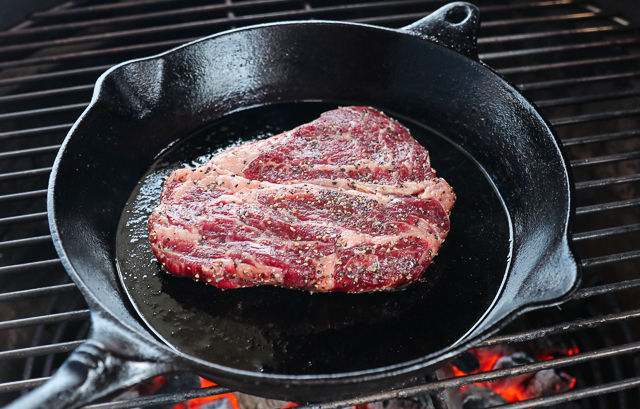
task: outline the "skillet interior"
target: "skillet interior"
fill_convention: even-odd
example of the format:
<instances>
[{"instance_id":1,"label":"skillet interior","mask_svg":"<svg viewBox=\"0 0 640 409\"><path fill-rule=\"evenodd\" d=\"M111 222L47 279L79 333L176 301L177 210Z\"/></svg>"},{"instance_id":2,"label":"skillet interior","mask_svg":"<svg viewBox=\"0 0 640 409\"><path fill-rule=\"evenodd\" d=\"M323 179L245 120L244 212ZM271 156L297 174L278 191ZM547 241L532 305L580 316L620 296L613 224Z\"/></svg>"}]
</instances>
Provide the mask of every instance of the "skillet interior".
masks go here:
<instances>
[{"instance_id":1,"label":"skillet interior","mask_svg":"<svg viewBox=\"0 0 640 409\"><path fill-rule=\"evenodd\" d=\"M414 122L404 120L415 138L429 150L434 169L452 185L458 197L452 216L452 230L438 256L425 274L428 280L399 291L369 294L319 294L269 287L222 291L187 278L177 278L161 271L148 243L147 219L158 201L162 179L168 172L197 158L196 164L201 164L231 141L244 140L279 133L316 118L323 112L338 107L334 104L308 103L268 105L240 112L221 120L164 153L138 184L124 209L118 231L116 252L121 281L132 302L150 329L175 348L190 355L230 367L252 371L292 375L344 373L394 365L434 353L461 338L483 314L497 295L506 273L511 249L510 224L502 201L480 166L448 140Z\"/></svg>"}]
</instances>

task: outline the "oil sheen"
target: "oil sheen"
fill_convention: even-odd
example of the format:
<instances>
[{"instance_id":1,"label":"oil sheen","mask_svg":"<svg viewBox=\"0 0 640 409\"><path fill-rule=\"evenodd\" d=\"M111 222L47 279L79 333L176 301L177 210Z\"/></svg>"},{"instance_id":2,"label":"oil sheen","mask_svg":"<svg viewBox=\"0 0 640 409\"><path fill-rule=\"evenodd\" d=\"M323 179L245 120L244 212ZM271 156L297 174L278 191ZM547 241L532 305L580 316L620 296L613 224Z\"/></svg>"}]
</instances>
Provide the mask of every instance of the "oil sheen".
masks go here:
<instances>
[{"instance_id":1,"label":"oil sheen","mask_svg":"<svg viewBox=\"0 0 640 409\"><path fill-rule=\"evenodd\" d=\"M383 293L355 294L334 293L318 294L267 286L223 291L187 278L178 278L162 271L149 246L147 224L149 215L158 204L163 182L173 170L186 166L193 167L207 162L211 156L238 144L271 136L315 119L323 112L337 108L337 104L308 102L257 107L230 115L165 150L137 185L123 210L117 236L117 260L121 283L142 320L160 339L177 350L213 363L242 370L292 375L349 372L387 366L420 358L452 344L474 325L498 294L506 269L511 249L509 220L502 200L480 166L468 155L444 136L424 126L386 112L410 129L411 133L430 153L433 168L451 184L458 198L451 215L451 231L434 262L424 274L425 281L416 283L403 290ZM453 316L458 322L449 326Z\"/></svg>"}]
</instances>

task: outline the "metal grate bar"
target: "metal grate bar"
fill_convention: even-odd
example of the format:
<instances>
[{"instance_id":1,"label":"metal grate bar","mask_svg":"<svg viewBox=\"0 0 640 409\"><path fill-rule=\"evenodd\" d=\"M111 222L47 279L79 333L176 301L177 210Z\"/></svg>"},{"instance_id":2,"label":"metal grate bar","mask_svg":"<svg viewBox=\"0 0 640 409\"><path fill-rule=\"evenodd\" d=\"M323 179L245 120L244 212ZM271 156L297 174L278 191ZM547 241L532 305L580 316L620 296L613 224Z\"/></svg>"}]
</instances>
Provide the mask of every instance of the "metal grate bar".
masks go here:
<instances>
[{"instance_id":1,"label":"metal grate bar","mask_svg":"<svg viewBox=\"0 0 640 409\"><path fill-rule=\"evenodd\" d=\"M606 256L590 258L585 259L581 260L581 264L583 268L593 267L608 264L632 260L640 259L640 249L635 251L625 252Z\"/></svg>"},{"instance_id":2,"label":"metal grate bar","mask_svg":"<svg viewBox=\"0 0 640 409\"><path fill-rule=\"evenodd\" d=\"M526 33L522 34L513 34L478 38L477 42L479 45L501 43L523 41L553 37L568 36L572 36L582 34L588 34L601 32L618 33L630 31L630 28L617 26L599 26L593 27L576 29L558 30Z\"/></svg>"},{"instance_id":3,"label":"metal grate bar","mask_svg":"<svg viewBox=\"0 0 640 409\"><path fill-rule=\"evenodd\" d=\"M40 74L26 75L14 78L0 79L0 86L16 85L36 81L48 81L53 79L57 79L70 77L91 74L102 73L114 65L112 64L108 65L103 65L84 68L49 72Z\"/></svg>"},{"instance_id":4,"label":"metal grate bar","mask_svg":"<svg viewBox=\"0 0 640 409\"><path fill-rule=\"evenodd\" d=\"M308 17L323 13L336 12L342 13L363 10L370 10L394 8L401 6L421 5L437 3L445 3L445 1L439 0L397 0L395 1L386 1L365 3L347 4L332 6L310 8L306 8L299 10L290 10L244 16L235 16L231 19L249 17L253 19L260 18L281 19L290 16L303 16ZM139 14L132 16L121 17L115 18L124 20L105 19L85 21L56 26L49 26L37 28L30 30L22 30L21 34L31 34L35 33L48 32L52 30L74 28L81 28L89 26L95 26L123 21L136 22L141 19L145 19L147 14ZM556 0L552 1L538 1L516 4L480 6L482 13L512 11L525 9L551 7L576 4L580 1L570 0ZM412 17L422 17L427 14L422 12L420 13L411 13ZM195 7L193 12L188 12L191 14L198 14L201 12ZM242 3L232 3L233 6L237 5ZM174 27L174 25L170 25L165 28ZM7 33L6 36L14 35Z\"/></svg>"},{"instance_id":5,"label":"metal grate bar","mask_svg":"<svg viewBox=\"0 0 640 409\"><path fill-rule=\"evenodd\" d=\"M28 43L10 46L0 47L0 53L30 50L50 46L66 45L125 38L136 36L163 33L180 30L215 26L232 22L233 24L251 22L277 17L296 16L307 17L321 13L340 11L341 12L366 9L430 3L423 0L403 0L404 1L370 3L338 6L323 7L310 9L292 10L285 12L278 12L241 16L237 16L197 21L185 23L137 29L133 29L78 37ZM153 14L148 14L122 17L55 26L38 27L31 30L21 30L19 34L27 34L37 31L49 31L55 28L68 29L75 24L92 26L117 22L135 21ZM562 2L539 2L520 5L490 6L481 8L483 13L518 9L531 7L531 5L542 7L555 6L559 4L571 4L572 1ZM228 7L226 4L192 8L192 13L200 13L203 9L211 7ZM425 16L429 12L421 12L403 16L409 19L417 19ZM0 36L5 35L16 35L12 32L0 32ZM164 12L176 16L176 11ZM291 3L294 0L277 0ZM236 5L244 3L233 3Z\"/></svg>"},{"instance_id":6,"label":"metal grate bar","mask_svg":"<svg viewBox=\"0 0 640 409\"><path fill-rule=\"evenodd\" d=\"M51 46L59 46L127 38L144 35L155 34L163 32L167 29L166 27L154 27L150 28L135 29L90 35L20 44L0 47L0 53L14 52L30 50ZM483 38L478 39L478 44L506 42L553 37L564 35L586 34L590 33L607 31L612 32L623 32L630 31L629 27L611 26L596 27L580 29L552 31L515 35L499 36ZM227 18L221 18L204 22L184 23L191 25L185 26L173 26L167 28L171 29L178 29L193 28L193 24L202 23L208 25L229 23L231 19ZM421 18L427 13L424 12L398 15L390 17L400 18L404 20L409 20ZM205 8L219 8L220 6L229 7L222 4L217 5L207 6ZM168 11L169 15L176 16L176 11ZM244 2L242 3L234 3L234 5L244 5L252 2ZM287 0L284 2L299 2L299 0ZM390 18L388 17L374 17L371 19L384 18ZM239 17L234 17L232 20L236 22ZM364 19L357 19L362 23ZM539 22L539 17L535 22ZM489 56L487 58L493 58Z\"/></svg>"},{"instance_id":7,"label":"metal grate bar","mask_svg":"<svg viewBox=\"0 0 640 409\"><path fill-rule=\"evenodd\" d=\"M524 91L544 89L559 87L566 87L576 85L590 84L591 83L609 81L623 79L634 78L640 76L640 71L633 71L631 72L627 72L603 75L599 75L586 77L575 77L556 80L518 84L518 88Z\"/></svg>"},{"instance_id":8,"label":"metal grate bar","mask_svg":"<svg viewBox=\"0 0 640 409\"><path fill-rule=\"evenodd\" d=\"M104 33L52 40L43 41L0 47L0 53L24 51L42 48L52 46L61 46L113 40L118 39L123 39L138 36L153 34L158 34L164 31L161 27L152 27L150 28L133 29ZM169 27L166 29L173 30L191 29L190 28L229 23L231 19L227 18L221 18L219 19L193 22Z\"/></svg>"},{"instance_id":9,"label":"metal grate bar","mask_svg":"<svg viewBox=\"0 0 640 409\"><path fill-rule=\"evenodd\" d=\"M640 95L640 90L631 90L629 91L625 91L609 93L573 97L561 98L549 100L537 101L536 105L541 108L554 107L566 105L574 105L592 102L596 102L610 100L630 98L635 97Z\"/></svg>"},{"instance_id":10,"label":"metal grate bar","mask_svg":"<svg viewBox=\"0 0 640 409\"><path fill-rule=\"evenodd\" d=\"M497 69L498 72L504 75L508 75L524 73L528 73L548 70L563 69L578 67L582 67L586 65L606 64L611 65L618 62L634 61L640 59L640 54L633 54L624 56L597 58L580 60L565 62L520 66Z\"/></svg>"},{"instance_id":11,"label":"metal grate bar","mask_svg":"<svg viewBox=\"0 0 640 409\"><path fill-rule=\"evenodd\" d=\"M562 118L550 119L551 124L555 126L559 126L584 123L625 117L632 116L640 114L640 107L635 109L624 110L609 112L605 112Z\"/></svg>"},{"instance_id":12,"label":"metal grate bar","mask_svg":"<svg viewBox=\"0 0 640 409\"><path fill-rule=\"evenodd\" d=\"M11 382L3 383L0 384L0 393L6 393L24 390L27 389L32 389L41 385L47 381L52 377L44 377L40 378L36 378L27 380Z\"/></svg>"},{"instance_id":13,"label":"metal grate bar","mask_svg":"<svg viewBox=\"0 0 640 409\"><path fill-rule=\"evenodd\" d=\"M76 285L72 283L66 284L52 286L42 287L26 290L9 292L0 294L0 302L15 301L15 300L26 299L49 295L59 294L74 291L78 288Z\"/></svg>"},{"instance_id":14,"label":"metal grate bar","mask_svg":"<svg viewBox=\"0 0 640 409\"><path fill-rule=\"evenodd\" d=\"M4 103L20 101L26 100L34 98L40 98L58 96L72 93L77 92L81 92L92 91L94 87L93 83L88 85L83 85L56 89L40 91L28 93L12 95L0 96L0 103Z\"/></svg>"},{"instance_id":15,"label":"metal grate bar","mask_svg":"<svg viewBox=\"0 0 640 409\"><path fill-rule=\"evenodd\" d=\"M549 406L586 398L625 390L640 386L640 377L638 377L588 388L581 389L577 389L567 392L561 393L504 405L499 407L503 409L523 409Z\"/></svg>"},{"instance_id":16,"label":"metal grate bar","mask_svg":"<svg viewBox=\"0 0 640 409\"><path fill-rule=\"evenodd\" d=\"M51 259L49 260L39 261L8 266L0 267L0 275L4 274L17 273L22 273L42 269L52 268L61 266L62 264L60 259Z\"/></svg>"},{"instance_id":17,"label":"metal grate bar","mask_svg":"<svg viewBox=\"0 0 640 409\"><path fill-rule=\"evenodd\" d=\"M45 235L43 236L33 237L0 242L0 251L19 247L51 242L52 238L51 235Z\"/></svg>"},{"instance_id":18,"label":"metal grate bar","mask_svg":"<svg viewBox=\"0 0 640 409\"><path fill-rule=\"evenodd\" d=\"M55 40L43 41L32 43L28 43L11 46L0 47L0 53L23 51L42 48L50 46L65 46L77 44L81 44L91 42L105 41L117 39L121 39L135 36L161 33L162 31L155 28L147 28L145 29L135 29L117 32L104 33L92 35L81 36ZM230 19L217 19L218 23L226 22ZM192 27L184 27L188 29Z\"/></svg>"},{"instance_id":19,"label":"metal grate bar","mask_svg":"<svg viewBox=\"0 0 640 409\"><path fill-rule=\"evenodd\" d=\"M197 398L228 393L232 390L215 386L217 387L212 387L170 394L162 394L146 397L136 398L125 401L118 401L84 406L83 409L127 409L152 406L174 404Z\"/></svg>"},{"instance_id":20,"label":"metal grate bar","mask_svg":"<svg viewBox=\"0 0 640 409\"><path fill-rule=\"evenodd\" d=\"M48 146L21 150L0 153L0 160L9 159L25 156L33 156L51 153L54 153L58 151L61 145L52 145Z\"/></svg>"},{"instance_id":21,"label":"metal grate bar","mask_svg":"<svg viewBox=\"0 0 640 409\"><path fill-rule=\"evenodd\" d=\"M90 312L87 308L86 310L82 310L69 312L49 314L49 315L25 318L0 322L0 331L2 331L37 325L42 325L58 323L73 320L82 320L90 317Z\"/></svg>"},{"instance_id":22,"label":"metal grate bar","mask_svg":"<svg viewBox=\"0 0 640 409\"><path fill-rule=\"evenodd\" d=\"M15 31L23 29L27 27L29 27L34 23L34 19L30 18L26 18L28 19L24 21L15 26L12 27L7 30L11 31ZM84 0L80 0L78 1L67 1L59 5L53 7L53 9L62 9L66 7L72 7L76 4L80 3Z\"/></svg>"},{"instance_id":23,"label":"metal grate bar","mask_svg":"<svg viewBox=\"0 0 640 409\"><path fill-rule=\"evenodd\" d=\"M557 22L599 18L603 15L591 12L586 13L570 14L555 16L534 17L528 18L512 19L485 21L481 21L481 28L489 28L510 26L514 25L535 24L549 22ZM406 14L397 14L393 15L372 17L352 19L346 21L361 23L372 24L392 23L414 21L424 16L424 13L408 13Z\"/></svg>"},{"instance_id":24,"label":"metal grate bar","mask_svg":"<svg viewBox=\"0 0 640 409\"><path fill-rule=\"evenodd\" d=\"M640 43L640 38L634 37L633 38L605 41L567 45L543 47L528 49L521 49L480 54L480 59L485 60L500 59L551 53L558 52L563 52L596 48L635 44Z\"/></svg>"},{"instance_id":25,"label":"metal grate bar","mask_svg":"<svg viewBox=\"0 0 640 409\"><path fill-rule=\"evenodd\" d=\"M193 7L178 8L165 11L151 12L140 14L107 18L103 18L96 20L85 20L81 23L73 23L73 28L84 27L88 24L92 23L95 25L103 25L117 23L136 22L136 23L151 19L192 15L198 15L202 13L213 11L225 11L241 9L249 7L285 4L299 4L301 0L259 0L255 1L249 0L239 2L229 2ZM424 0L413 0L407 1L397 1L399 5L407 4L421 4L428 3ZM45 26L48 27L62 27L65 25ZM432 0L428 2L440 2L442 0ZM370 3L374 5L381 3Z\"/></svg>"},{"instance_id":26,"label":"metal grate bar","mask_svg":"<svg viewBox=\"0 0 640 409\"><path fill-rule=\"evenodd\" d=\"M605 155L596 157L579 159L571 160L570 163L571 167L578 167L592 165L612 163L617 162L636 159L640 158L640 151L633 151L619 154Z\"/></svg>"},{"instance_id":27,"label":"metal grate bar","mask_svg":"<svg viewBox=\"0 0 640 409\"><path fill-rule=\"evenodd\" d=\"M596 231L573 234L573 241L576 242L584 240L591 240L598 239L611 236L616 235L640 231L640 224L632 224L623 226L598 230Z\"/></svg>"},{"instance_id":28,"label":"metal grate bar","mask_svg":"<svg viewBox=\"0 0 640 409\"><path fill-rule=\"evenodd\" d=\"M589 188L604 187L619 184L635 182L640 180L640 174L632 174L634 175L629 175L607 178L590 181L579 182L575 183L576 190L588 189Z\"/></svg>"},{"instance_id":29,"label":"metal grate bar","mask_svg":"<svg viewBox=\"0 0 640 409\"><path fill-rule=\"evenodd\" d=\"M127 8L138 7L146 5L151 5L177 3L180 4L185 0L143 0L141 1L134 1L111 3L77 7L58 10L49 10L36 12L32 13L32 18L36 19L40 19L48 17L88 14L103 11L107 11L107 12L119 10L126 10Z\"/></svg>"},{"instance_id":30,"label":"metal grate bar","mask_svg":"<svg viewBox=\"0 0 640 409\"><path fill-rule=\"evenodd\" d=\"M578 331L582 329L593 328L603 325L624 321L634 318L640 318L640 309L615 314L611 314L598 317L567 322L534 330L495 336L487 339L473 346L473 348L483 348L497 345L531 341L537 339L550 336Z\"/></svg>"},{"instance_id":31,"label":"metal grate bar","mask_svg":"<svg viewBox=\"0 0 640 409\"><path fill-rule=\"evenodd\" d=\"M588 298L594 296L601 295L609 293L622 291L640 288L640 279L633 279L620 282L591 287L577 289L568 299L567 301Z\"/></svg>"},{"instance_id":32,"label":"metal grate bar","mask_svg":"<svg viewBox=\"0 0 640 409\"><path fill-rule=\"evenodd\" d=\"M71 341L60 343L47 345L13 350L10 351L0 352L0 361L30 357L69 352L73 350L85 341Z\"/></svg>"},{"instance_id":33,"label":"metal grate bar","mask_svg":"<svg viewBox=\"0 0 640 409\"><path fill-rule=\"evenodd\" d=\"M481 22L481 28L490 28L529 24L534 24L556 22L562 22L575 20L592 19L605 17L602 14L593 12L586 12L584 13L579 13L550 16L519 18L489 21Z\"/></svg>"},{"instance_id":34,"label":"metal grate bar","mask_svg":"<svg viewBox=\"0 0 640 409\"><path fill-rule=\"evenodd\" d=\"M0 174L0 182L1 182L23 178L42 176L46 175L50 173L52 169L51 167L29 170Z\"/></svg>"},{"instance_id":35,"label":"metal grate bar","mask_svg":"<svg viewBox=\"0 0 640 409\"><path fill-rule=\"evenodd\" d=\"M424 0L399 0L397 1L386 1L322 7L314 8L309 10L303 9L272 12L241 16L236 16L229 18L214 19L161 26L154 27L154 32L168 32L181 29L199 27L209 27L216 24L242 21L242 22L272 19L281 19L294 16L305 17L310 17L318 14L332 12L339 12L343 13L348 11L365 10L396 7L404 5L416 5L425 4ZM144 18L145 14L140 14L133 16L129 16L110 19L88 20L57 25L51 25L22 30L18 32L0 32L0 38L5 37L12 37L37 34L49 34L58 31L66 31L90 27L94 28L102 25L111 24L115 22L136 22Z\"/></svg>"},{"instance_id":36,"label":"metal grate bar","mask_svg":"<svg viewBox=\"0 0 640 409\"><path fill-rule=\"evenodd\" d=\"M89 103L79 103L77 104L73 104L32 110L15 112L3 114L0 114L0 121L4 121L17 119L30 117L39 115L54 114L72 111L86 108Z\"/></svg>"},{"instance_id":37,"label":"metal grate bar","mask_svg":"<svg viewBox=\"0 0 640 409\"><path fill-rule=\"evenodd\" d=\"M27 192L11 194L3 195L0 196L0 202L1 202L30 199L45 197L47 193L47 189L42 189L44 190L39 190Z\"/></svg>"},{"instance_id":38,"label":"metal grate bar","mask_svg":"<svg viewBox=\"0 0 640 409\"><path fill-rule=\"evenodd\" d=\"M450 388L455 388L474 383L490 382L499 379L549 369L553 369L565 366L588 362L593 360L634 353L640 351L640 343L631 343L629 344L587 352L559 358L496 370L489 371L471 375L463 376L432 382L428 384L410 387L399 390L375 394L367 397L315 405L303 405L297 408L302 409L309 409L313 408L324 409L337 409L350 406L355 406L366 403L390 399L407 398L422 393L428 393Z\"/></svg>"},{"instance_id":39,"label":"metal grate bar","mask_svg":"<svg viewBox=\"0 0 640 409\"><path fill-rule=\"evenodd\" d=\"M16 216L10 217L0 218L0 226L4 226L14 224L31 222L38 221L46 220L48 216L46 212L42 212L36 213L26 215Z\"/></svg>"},{"instance_id":40,"label":"metal grate bar","mask_svg":"<svg viewBox=\"0 0 640 409\"><path fill-rule=\"evenodd\" d=\"M640 206L640 198L638 199L632 199L601 204L586 206L579 207L575 210L577 215L588 214L609 210L613 210L636 206Z\"/></svg>"},{"instance_id":41,"label":"metal grate bar","mask_svg":"<svg viewBox=\"0 0 640 409\"><path fill-rule=\"evenodd\" d=\"M489 5L483 5L479 6L481 12L484 14L491 12L501 12L538 9L550 7L548 8L553 8L559 6L563 6L576 5L581 3L581 0L552 0L550 1L532 1L528 2L507 4Z\"/></svg>"},{"instance_id":42,"label":"metal grate bar","mask_svg":"<svg viewBox=\"0 0 640 409\"><path fill-rule=\"evenodd\" d=\"M114 54L121 55L125 52L148 50L157 48L164 49L180 45L198 39L199 37L188 38L150 43L145 44L141 44L103 49L77 52L64 54L59 54L51 56L27 59L4 62L0 63L0 69L21 67L66 61L96 57Z\"/></svg>"},{"instance_id":43,"label":"metal grate bar","mask_svg":"<svg viewBox=\"0 0 640 409\"><path fill-rule=\"evenodd\" d=\"M34 128L24 130L12 131L8 132L0 133L0 140L16 138L30 136L40 135L58 132L67 132L72 126L72 124L62 124L60 125L56 125L44 127Z\"/></svg>"},{"instance_id":44,"label":"metal grate bar","mask_svg":"<svg viewBox=\"0 0 640 409\"><path fill-rule=\"evenodd\" d=\"M567 147L591 143L611 141L636 137L640 135L640 130L632 130L630 131L625 131L606 134L596 135L566 139L562 140L563 145Z\"/></svg>"}]
</instances>

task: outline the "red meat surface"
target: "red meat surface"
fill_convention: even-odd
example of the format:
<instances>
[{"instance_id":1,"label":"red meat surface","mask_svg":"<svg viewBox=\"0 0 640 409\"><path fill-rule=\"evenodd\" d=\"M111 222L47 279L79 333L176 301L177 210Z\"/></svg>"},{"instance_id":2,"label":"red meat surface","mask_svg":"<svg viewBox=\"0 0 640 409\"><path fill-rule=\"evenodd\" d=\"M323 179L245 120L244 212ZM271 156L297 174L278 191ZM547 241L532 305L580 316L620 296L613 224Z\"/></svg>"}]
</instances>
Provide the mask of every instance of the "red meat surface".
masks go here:
<instances>
[{"instance_id":1,"label":"red meat surface","mask_svg":"<svg viewBox=\"0 0 640 409\"><path fill-rule=\"evenodd\" d=\"M404 126L373 108L348 107L323 113L317 120L273 137L232 148L214 157L202 167L176 170L165 182L160 203L150 217L149 228L152 249L164 269L175 275L188 277L225 289L263 285L275 285L318 292L340 291L357 292L395 289L419 279L436 254L449 230L449 212L456 198L450 186L431 169L428 152L412 137Z\"/></svg>"}]
</instances>

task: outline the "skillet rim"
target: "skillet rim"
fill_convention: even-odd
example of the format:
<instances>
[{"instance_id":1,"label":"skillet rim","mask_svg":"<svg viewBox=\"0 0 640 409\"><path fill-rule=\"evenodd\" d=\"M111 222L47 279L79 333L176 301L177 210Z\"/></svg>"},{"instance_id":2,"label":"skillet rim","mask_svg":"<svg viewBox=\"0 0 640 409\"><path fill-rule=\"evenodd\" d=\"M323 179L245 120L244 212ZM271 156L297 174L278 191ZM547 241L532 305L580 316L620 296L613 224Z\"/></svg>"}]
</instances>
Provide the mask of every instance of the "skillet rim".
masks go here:
<instances>
[{"instance_id":1,"label":"skillet rim","mask_svg":"<svg viewBox=\"0 0 640 409\"><path fill-rule=\"evenodd\" d=\"M567 158L559 138L548 120L540 114L537 106L531 101L510 81L480 60L475 60L445 46L400 29L395 29L360 23L325 20L300 20L257 24L224 31L192 41L155 55L124 61L110 68L101 75L96 82L91 101L70 129L61 146L52 167L47 193L47 209L50 229L54 245L64 267L87 300L91 311L92 326L96 315L104 313L127 330L148 339L153 339L155 346L193 365L214 370L222 376L229 374L234 378L239 376L261 380L287 382L293 384L303 383L309 387L318 382L355 380L369 381L411 373L442 363L458 354L473 344L495 333L522 313L539 308L558 305L565 301L578 286L580 282L580 268L572 242L569 238L575 215L575 188L572 174L567 165ZM434 352L416 359L378 368L342 373L306 375L289 375L266 373L238 369L210 362L187 354L175 349L163 342L148 327L142 333L127 322L117 320L112 311L86 286L83 278L74 267L64 248L56 222L56 215L53 195L59 166L68 144L77 130L98 102L104 80L115 71L125 66L145 61L159 60L182 49L198 43L239 32L279 26L305 26L304 25L353 26L390 32L395 35L406 35L447 51L452 52L488 70L531 106L538 120L542 121L553 138L554 146L561 160L563 171L568 187L568 212L563 211L565 221L561 243L557 247L567 248L573 266L574 280L572 288L560 297L547 301L531 301L511 310L507 315L490 324L487 328L477 334L472 333L487 317L495 307L498 300L503 296L505 285L510 274L511 262L505 271L501 285L490 305L485 312L467 332L447 349ZM225 112L224 116L255 107L252 105ZM511 244L510 249L511 255L513 248ZM126 299L125 304L132 302Z\"/></svg>"}]
</instances>

